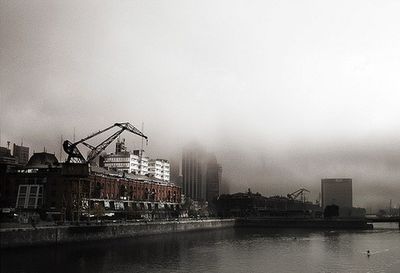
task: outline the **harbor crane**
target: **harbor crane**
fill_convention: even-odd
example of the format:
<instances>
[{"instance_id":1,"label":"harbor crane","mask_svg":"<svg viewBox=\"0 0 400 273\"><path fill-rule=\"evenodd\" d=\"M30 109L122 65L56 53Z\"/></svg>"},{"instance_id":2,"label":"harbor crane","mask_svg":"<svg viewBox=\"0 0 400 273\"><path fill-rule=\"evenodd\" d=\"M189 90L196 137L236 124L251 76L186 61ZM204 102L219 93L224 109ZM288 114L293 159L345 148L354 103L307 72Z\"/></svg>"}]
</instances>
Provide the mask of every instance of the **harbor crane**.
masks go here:
<instances>
[{"instance_id":1,"label":"harbor crane","mask_svg":"<svg viewBox=\"0 0 400 273\"><path fill-rule=\"evenodd\" d=\"M287 197L292 200L296 200L300 195L300 199L304 204L305 200L305 192L308 192L309 194L310 191L304 188L301 188L292 193L287 194Z\"/></svg>"},{"instance_id":2,"label":"harbor crane","mask_svg":"<svg viewBox=\"0 0 400 273\"><path fill-rule=\"evenodd\" d=\"M101 152L105 150L107 146L113 142L119 135L125 131L128 131L132 133L142 137L142 139L146 139L146 145L148 141L148 137L131 124L128 122L123 123L117 123L104 129L94 133L78 141L73 143L67 140L63 141L63 147L64 151L68 154L68 159L67 157L66 163L89 163L93 161ZM114 128L119 128L118 131L113 134L96 146L93 146L87 143L86 141L107 131ZM78 144L83 144L91 150L88 155L86 159L84 157L77 147Z\"/></svg>"}]
</instances>

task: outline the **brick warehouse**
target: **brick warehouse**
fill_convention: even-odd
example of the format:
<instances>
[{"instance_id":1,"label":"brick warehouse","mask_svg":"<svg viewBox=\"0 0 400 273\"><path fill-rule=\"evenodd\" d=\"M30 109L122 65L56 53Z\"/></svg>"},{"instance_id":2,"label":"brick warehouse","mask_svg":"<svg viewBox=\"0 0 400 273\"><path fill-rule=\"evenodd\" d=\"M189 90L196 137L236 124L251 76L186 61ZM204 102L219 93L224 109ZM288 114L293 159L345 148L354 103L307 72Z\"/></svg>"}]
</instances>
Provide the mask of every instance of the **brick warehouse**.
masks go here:
<instances>
[{"instance_id":1,"label":"brick warehouse","mask_svg":"<svg viewBox=\"0 0 400 273\"><path fill-rule=\"evenodd\" d=\"M15 166L10 166L2 171L0 175L0 207L5 208L14 208L21 211L36 211L42 214L51 215L61 219L72 220L90 215L98 214L109 215L138 218L150 215L154 217L166 217L175 215L179 212L181 199L181 188L172 183L144 176L109 171L95 166L90 167L86 164L59 163L54 155L46 153L35 153L25 167Z\"/></svg>"}]
</instances>

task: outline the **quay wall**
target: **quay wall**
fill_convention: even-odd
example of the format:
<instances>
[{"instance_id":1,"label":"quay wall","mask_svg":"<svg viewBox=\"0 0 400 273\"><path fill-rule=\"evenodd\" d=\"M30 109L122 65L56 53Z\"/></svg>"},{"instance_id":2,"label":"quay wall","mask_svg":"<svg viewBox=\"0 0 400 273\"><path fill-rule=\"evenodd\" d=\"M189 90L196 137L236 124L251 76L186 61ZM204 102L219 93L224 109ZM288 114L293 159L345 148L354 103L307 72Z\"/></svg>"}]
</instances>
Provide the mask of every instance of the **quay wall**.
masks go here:
<instances>
[{"instance_id":1,"label":"quay wall","mask_svg":"<svg viewBox=\"0 0 400 273\"><path fill-rule=\"evenodd\" d=\"M204 230L209 230L221 228L235 228L233 227L248 228L254 227L263 228L285 228L316 229L373 229L372 224L368 224L366 219L342 219L328 220L324 219L268 218L263 218L258 218L218 219L196 220L166 221L158 222L143 222L99 224L85 224L69 226L58 226L30 228L4 228L0 229L0 248L6 248L45 245L55 245L65 243L92 241L121 238L125 238L167 233Z\"/></svg>"},{"instance_id":2,"label":"quay wall","mask_svg":"<svg viewBox=\"0 0 400 273\"><path fill-rule=\"evenodd\" d=\"M237 219L236 226L245 227L251 227L274 228L290 228L313 229L372 229L374 225L366 223L368 222L364 219L331 219L333 220L325 219L318 219L296 218L241 218Z\"/></svg>"},{"instance_id":3,"label":"quay wall","mask_svg":"<svg viewBox=\"0 0 400 273\"><path fill-rule=\"evenodd\" d=\"M205 230L223 228L234 227L235 223L235 219L208 219L206 220L193 220L175 221L126 223L101 225L60 226L31 228L3 229L0 230L0 248L5 248L29 246L48 245L53 245L71 242L80 242L133 237L166 233Z\"/></svg>"}]
</instances>

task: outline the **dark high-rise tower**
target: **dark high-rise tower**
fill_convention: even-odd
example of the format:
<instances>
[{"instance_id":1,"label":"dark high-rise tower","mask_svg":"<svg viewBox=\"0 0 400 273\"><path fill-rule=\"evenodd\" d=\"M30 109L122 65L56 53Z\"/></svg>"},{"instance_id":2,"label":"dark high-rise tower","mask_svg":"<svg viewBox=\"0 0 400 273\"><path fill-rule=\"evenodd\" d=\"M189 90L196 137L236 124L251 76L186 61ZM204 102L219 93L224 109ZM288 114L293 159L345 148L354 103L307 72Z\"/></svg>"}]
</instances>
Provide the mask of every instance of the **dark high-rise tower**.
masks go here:
<instances>
[{"instance_id":1,"label":"dark high-rise tower","mask_svg":"<svg viewBox=\"0 0 400 273\"><path fill-rule=\"evenodd\" d=\"M213 153L208 156L207 168L206 181L206 199L209 203L213 201L213 199L219 196L222 173L222 168L220 164L218 164L216 157Z\"/></svg>"},{"instance_id":2,"label":"dark high-rise tower","mask_svg":"<svg viewBox=\"0 0 400 273\"><path fill-rule=\"evenodd\" d=\"M218 163L215 155L206 153L206 152L200 145L193 144L189 146L187 146L183 149L182 160L182 190L185 195L195 200L211 202L214 198L218 196L220 192L221 177L222 173L222 168Z\"/></svg>"},{"instance_id":3,"label":"dark high-rise tower","mask_svg":"<svg viewBox=\"0 0 400 273\"><path fill-rule=\"evenodd\" d=\"M327 179L321 179L322 206L323 210L327 205L336 205L342 208L352 208L352 178L327 178Z\"/></svg>"},{"instance_id":4,"label":"dark high-rise tower","mask_svg":"<svg viewBox=\"0 0 400 273\"><path fill-rule=\"evenodd\" d=\"M180 183L180 164L179 160L175 159L170 159L170 181L181 187L183 186Z\"/></svg>"},{"instance_id":5,"label":"dark high-rise tower","mask_svg":"<svg viewBox=\"0 0 400 273\"><path fill-rule=\"evenodd\" d=\"M206 200L206 171L205 156L206 154L203 148L197 145L186 146L183 150L182 159L182 173L183 179L182 188L183 192L186 196L191 198L195 200Z\"/></svg>"},{"instance_id":6,"label":"dark high-rise tower","mask_svg":"<svg viewBox=\"0 0 400 273\"><path fill-rule=\"evenodd\" d=\"M14 142L13 147L13 155L16 159L18 164L25 165L28 163L29 157L29 147L25 147L21 145L22 146L16 145Z\"/></svg>"}]
</instances>

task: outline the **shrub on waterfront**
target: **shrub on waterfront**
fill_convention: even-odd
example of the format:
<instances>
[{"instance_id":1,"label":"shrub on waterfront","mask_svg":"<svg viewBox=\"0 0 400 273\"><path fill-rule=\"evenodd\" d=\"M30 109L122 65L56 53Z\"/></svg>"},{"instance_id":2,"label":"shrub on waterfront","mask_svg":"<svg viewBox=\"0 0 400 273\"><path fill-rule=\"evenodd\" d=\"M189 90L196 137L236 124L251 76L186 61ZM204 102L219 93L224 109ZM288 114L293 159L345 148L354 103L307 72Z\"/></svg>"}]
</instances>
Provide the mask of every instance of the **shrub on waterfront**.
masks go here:
<instances>
[{"instance_id":1,"label":"shrub on waterfront","mask_svg":"<svg viewBox=\"0 0 400 273\"><path fill-rule=\"evenodd\" d=\"M325 207L324 212L324 218L329 218L338 217L339 215L339 206L332 204L334 205L329 205Z\"/></svg>"}]
</instances>

